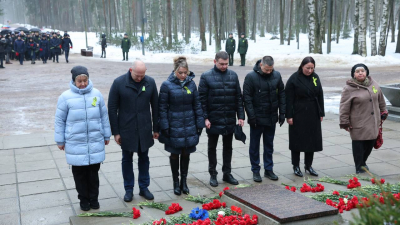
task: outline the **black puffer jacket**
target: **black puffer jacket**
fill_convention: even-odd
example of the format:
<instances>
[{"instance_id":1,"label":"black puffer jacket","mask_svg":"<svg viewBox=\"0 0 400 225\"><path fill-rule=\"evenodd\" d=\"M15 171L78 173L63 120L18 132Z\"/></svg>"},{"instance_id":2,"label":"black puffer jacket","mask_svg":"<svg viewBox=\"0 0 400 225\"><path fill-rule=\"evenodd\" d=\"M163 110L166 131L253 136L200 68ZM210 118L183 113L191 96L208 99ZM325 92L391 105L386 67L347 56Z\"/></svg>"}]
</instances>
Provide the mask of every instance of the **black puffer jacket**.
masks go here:
<instances>
[{"instance_id":1,"label":"black puffer jacket","mask_svg":"<svg viewBox=\"0 0 400 225\"><path fill-rule=\"evenodd\" d=\"M234 132L234 128L236 124L236 114L239 119L245 119L245 116L243 106L242 95L240 85L237 74L233 71L228 69L224 72L220 71L215 65L214 68L208 71L204 72L201 76L199 87L199 91L200 99L203 109L204 118L209 120L211 124L211 129L206 129L208 134L219 134L226 135Z\"/></svg>"},{"instance_id":2,"label":"black puffer jacket","mask_svg":"<svg viewBox=\"0 0 400 225\"><path fill-rule=\"evenodd\" d=\"M252 72L248 73L244 81L243 92L244 103L248 119L249 120L256 119L256 125L270 126L278 121L278 107L279 109L279 114L285 114L286 108L286 103L284 85L282 81L282 78L279 72L274 70L271 74L263 74L260 67L261 60L258 60L254 67Z\"/></svg>"}]
</instances>

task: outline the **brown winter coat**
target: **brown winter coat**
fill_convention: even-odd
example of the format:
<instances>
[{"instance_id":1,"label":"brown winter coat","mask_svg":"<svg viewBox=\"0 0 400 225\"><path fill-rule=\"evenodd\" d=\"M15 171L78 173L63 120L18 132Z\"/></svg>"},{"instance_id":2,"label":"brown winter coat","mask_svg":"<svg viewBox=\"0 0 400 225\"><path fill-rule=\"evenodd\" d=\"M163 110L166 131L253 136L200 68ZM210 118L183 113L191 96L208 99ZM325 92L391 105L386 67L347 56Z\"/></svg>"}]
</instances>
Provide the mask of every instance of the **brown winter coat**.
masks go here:
<instances>
[{"instance_id":1,"label":"brown winter coat","mask_svg":"<svg viewBox=\"0 0 400 225\"><path fill-rule=\"evenodd\" d=\"M377 138L381 118L380 113L386 110L386 105L383 94L378 84L369 76L370 81L368 86L359 85L352 80L348 80L342 92L340 104L340 128L350 127L350 135L352 140L372 140Z\"/></svg>"}]
</instances>

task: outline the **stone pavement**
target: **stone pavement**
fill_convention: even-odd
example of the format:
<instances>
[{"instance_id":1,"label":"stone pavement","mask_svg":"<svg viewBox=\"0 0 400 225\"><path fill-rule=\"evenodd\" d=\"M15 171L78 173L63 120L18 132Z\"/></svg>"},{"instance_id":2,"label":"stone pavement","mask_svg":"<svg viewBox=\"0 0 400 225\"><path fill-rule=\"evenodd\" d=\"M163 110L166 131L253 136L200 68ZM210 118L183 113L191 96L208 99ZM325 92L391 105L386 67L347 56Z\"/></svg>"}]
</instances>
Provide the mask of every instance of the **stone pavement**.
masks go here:
<instances>
[{"instance_id":1,"label":"stone pavement","mask_svg":"<svg viewBox=\"0 0 400 225\"><path fill-rule=\"evenodd\" d=\"M12 136L0 136L0 225L58 224L69 224L69 217L82 213L80 210L71 170L66 162L64 152L59 150L53 140L53 133L33 133L35 134ZM351 148L351 140L347 132L338 128L338 115L328 114L323 123L324 151L315 154L313 168L322 176L340 177L355 172ZM127 204L123 201L124 190L121 169L121 151L118 145L113 141L106 148L106 159L102 165L99 173L100 179L100 193L99 200L102 211L124 208L130 208L134 204L145 200L138 195L138 189L134 190L134 202ZM400 181L400 123L387 121L384 124L384 143L381 149L373 151L368 161L368 166L372 172L392 183ZM189 169L188 184L192 195L218 193L227 185L222 179L221 167L222 149L221 140L218 146L218 178L220 185L216 188L209 186L207 151L207 136L203 133L196 153L192 154ZM150 150L150 167L151 183L149 188L155 196L155 201L160 202L173 200L181 203L184 196L174 196L172 189L172 181L167 152L163 150L163 145L157 142ZM299 186L303 183L303 178L296 177L293 173L288 145L288 128L286 123L283 127L277 127L275 140L274 171L279 177L279 182L273 182L263 177L263 183L287 184ZM246 123L244 130L247 136L246 145L234 139L233 146L234 150L232 162L233 174L241 183L253 184L248 155L249 127ZM137 174L137 155L134 159L135 174ZM325 184L327 190L331 190L337 186ZM342 215L346 219L351 218L351 214L347 212Z\"/></svg>"}]
</instances>

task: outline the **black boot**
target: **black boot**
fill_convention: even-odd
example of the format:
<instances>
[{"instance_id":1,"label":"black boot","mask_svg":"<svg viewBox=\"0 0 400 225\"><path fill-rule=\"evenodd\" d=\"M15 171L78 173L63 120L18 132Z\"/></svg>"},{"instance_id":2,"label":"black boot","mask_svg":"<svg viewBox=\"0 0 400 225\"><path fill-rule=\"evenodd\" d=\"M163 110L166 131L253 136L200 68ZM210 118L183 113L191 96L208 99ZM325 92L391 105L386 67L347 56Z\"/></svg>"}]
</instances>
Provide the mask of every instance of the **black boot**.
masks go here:
<instances>
[{"instance_id":1,"label":"black boot","mask_svg":"<svg viewBox=\"0 0 400 225\"><path fill-rule=\"evenodd\" d=\"M309 167L307 166L304 167L305 171L305 172L309 172L309 174L314 176L318 176L318 174L310 165Z\"/></svg>"},{"instance_id":2,"label":"black boot","mask_svg":"<svg viewBox=\"0 0 400 225\"><path fill-rule=\"evenodd\" d=\"M300 166L293 166L294 173L296 176L303 177L303 175L299 167Z\"/></svg>"},{"instance_id":3,"label":"black boot","mask_svg":"<svg viewBox=\"0 0 400 225\"><path fill-rule=\"evenodd\" d=\"M170 164L173 180L173 184L174 194L177 195L181 195L181 190L179 184L179 157L177 158L172 158L170 155Z\"/></svg>"},{"instance_id":4,"label":"black boot","mask_svg":"<svg viewBox=\"0 0 400 225\"><path fill-rule=\"evenodd\" d=\"M189 189L187 185L187 180L188 170L190 158L190 154L181 154L180 167L181 165L181 178L180 187L183 193L185 194L189 194Z\"/></svg>"}]
</instances>

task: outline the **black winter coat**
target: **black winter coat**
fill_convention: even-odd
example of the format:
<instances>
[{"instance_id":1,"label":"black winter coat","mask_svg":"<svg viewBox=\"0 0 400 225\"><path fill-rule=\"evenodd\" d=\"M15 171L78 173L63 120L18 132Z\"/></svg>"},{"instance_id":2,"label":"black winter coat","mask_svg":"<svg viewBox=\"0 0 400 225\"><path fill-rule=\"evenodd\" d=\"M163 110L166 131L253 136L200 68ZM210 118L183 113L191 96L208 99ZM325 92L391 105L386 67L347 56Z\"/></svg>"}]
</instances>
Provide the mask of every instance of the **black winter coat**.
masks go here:
<instances>
[{"instance_id":1,"label":"black winter coat","mask_svg":"<svg viewBox=\"0 0 400 225\"><path fill-rule=\"evenodd\" d=\"M42 38L41 41L40 40L39 45L40 57L44 57L43 58L47 56L49 49L49 41L46 39L43 40Z\"/></svg>"},{"instance_id":2,"label":"black winter coat","mask_svg":"<svg viewBox=\"0 0 400 225\"><path fill-rule=\"evenodd\" d=\"M70 47L74 47L73 46L72 42L70 38L65 37L65 38L62 39L62 49L65 51L69 51Z\"/></svg>"},{"instance_id":3,"label":"black winter coat","mask_svg":"<svg viewBox=\"0 0 400 225\"><path fill-rule=\"evenodd\" d=\"M208 134L220 134L224 135L234 133L234 128L236 124L236 116L240 119L245 119L245 116L243 106L242 95L240 85L237 74L233 71L228 69L224 72L220 71L215 65L214 68L205 72L201 75L199 87L199 93L205 119L209 119L211 126L207 131Z\"/></svg>"},{"instance_id":4,"label":"black winter coat","mask_svg":"<svg viewBox=\"0 0 400 225\"><path fill-rule=\"evenodd\" d=\"M236 47L236 43L234 38L232 37L233 38L229 38L226 40L225 49L228 54L234 54Z\"/></svg>"},{"instance_id":5,"label":"black winter coat","mask_svg":"<svg viewBox=\"0 0 400 225\"><path fill-rule=\"evenodd\" d=\"M0 40L0 59L3 59L6 53L7 44L5 38L4 40Z\"/></svg>"},{"instance_id":6,"label":"black winter coat","mask_svg":"<svg viewBox=\"0 0 400 225\"><path fill-rule=\"evenodd\" d=\"M286 100L284 86L280 73L274 70L271 74L263 74L260 67L261 60L258 60L255 65L252 72L248 73L246 76L243 87L243 96L245 109L247 114L248 120L256 119L256 125L271 126L278 122L278 107L279 109L279 114L285 114L286 108Z\"/></svg>"},{"instance_id":7,"label":"black winter coat","mask_svg":"<svg viewBox=\"0 0 400 225\"><path fill-rule=\"evenodd\" d=\"M293 151L302 152L314 152L323 150L322 135L321 124L320 117L325 117L323 91L319 76L315 72L309 76L305 76L301 71L293 74L286 83L286 118L293 118L293 125L289 125L289 149Z\"/></svg>"},{"instance_id":8,"label":"black winter coat","mask_svg":"<svg viewBox=\"0 0 400 225\"><path fill-rule=\"evenodd\" d=\"M144 152L154 145L153 134L152 132L159 132L158 123L158 93L156 84L153 78L146 75L142 81L141 80L139 91L136 87L129 71L127 73L115 79L110 90L108 102L108 111L112 134L115 135L119 134L121 137L121 148L125 151L136 152L140 151ZM139 148L139 141L140 143L140 150Z\"/></svg>"},{"instance_id":9,"label":"black winter coat","mask_svg":"<svg viewBox=\"0 0 400 225\"><path fill-rule=\"evenodd\" d=\"M61 39L55 38L51 38L53 39L50 39L49 43L51 52L54 54L61 54L61 49L60 47L61 43Z\"/></svg>"},{"instance_id":10,"label":"black winter coat","mask_svg":"<svg viewBox=\"0 0 400 225\"><path fill-rule=\"evenodd\" d=\"M160 131L169 129L169 138L167 137L161 132L159 140L161 143L165 143L165 150L175 154L180 154L182 149L185 148L185 153L191 153L196 150L196 146L199 142L199 136L197 133L197 129L201 129L205 127L205 122L199 96L195 82L193 80L195 76L193 72L190 72L185 81L181 83L173 71L168 79L164 81L160 89L159 102L159 107Z\"/></svg>"},{"instance_id":11,"label":"black winter coat","mask_svg":"<svg viewBox=\"0 0 400 225\"><path fill-rule=\"evenodd\" d=\"M102 48L106 48L107 47L106 44L107 46L106 41L106 35L104 34L103 33L102 38L101 44Z\"/></svg>"}]
</instances>

